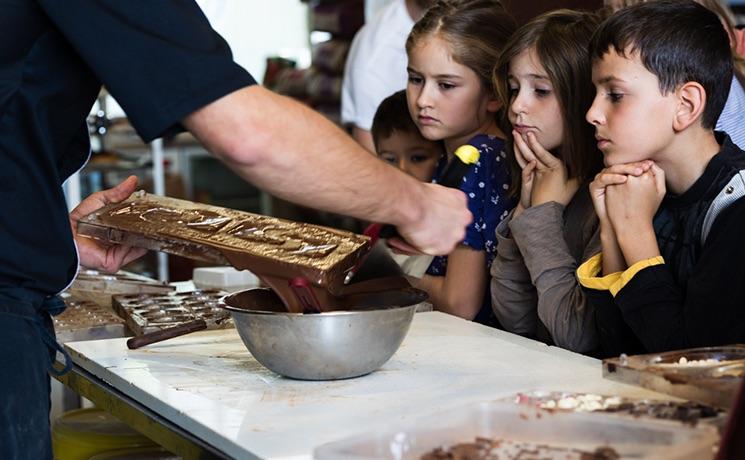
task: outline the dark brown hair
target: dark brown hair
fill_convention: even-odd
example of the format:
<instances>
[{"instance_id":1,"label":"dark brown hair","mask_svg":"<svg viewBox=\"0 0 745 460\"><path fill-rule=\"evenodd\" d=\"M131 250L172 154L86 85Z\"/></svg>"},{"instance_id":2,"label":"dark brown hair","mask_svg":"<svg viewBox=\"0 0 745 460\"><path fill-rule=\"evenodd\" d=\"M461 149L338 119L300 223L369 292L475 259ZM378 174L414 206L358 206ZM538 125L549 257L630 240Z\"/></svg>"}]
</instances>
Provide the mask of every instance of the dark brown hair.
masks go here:
<instances>
[{"instance_id":1,"label":"dark brown hair","mask_svg":"<svg viewBox=\"0 0 745 460\"><path fill-rule=\"evenodd\" d=\"M726 103L733 74L733 63L731 45L725 29L716 13L693 0L659 0L626 7L616 12L602 23L594 35L590 45L590 52L593 60L599 60L611 50L626 58L636 52L643 66L658 78L660 91L664 96L686 82L697 82L705 89L706 101L701 120L704 129L713 129Z\"/></svg>"},{"instance_id":2,"label":"dark brown hair","mask_svg":"<svg viewBox=\"0 0 745 460\"><path fill-rule=\"evenodd\" d=\"M395 132L399 132L413 134L422 137L408 110L406 94L405 90L401 90L389 96L382 101L377 109L372 122L371 132L376 151L377 151L380 140L388 138Z\"/></svg>"},{"instance_id":3,"label":"dark brown hair","mask_svg":"<svg viewBox=\"0 0 745 460\"><path fill-rule=\"evenodd\" d=\"M508 81L510 61L526 50L533 48L553 87L562 113L563 137L559 153L566 166L569 178L577 178L583 182L593 177L602 165L602 154L597 150L593 126L586 122L585 116L596 94L591 78L591 66L588 49L588 43L600 21L599 16L593 13L562 9L540 15L518 29L507 44L494 69L493 83L507 113L512 97ZM508 138L508 151L513 152L509 157L513 180L510 190L513 194L518 194L521 186L521 174L513 151L514 145L509 120L503 115L502 127Z\"/></svg>"},{"instance_id":4,"label":"dark brown hair","mask_svg":"<svg viewBox=\"0 0 745 460\"><path fill-rule=\"evenodd\" d=\"M694 0L698 3L716 14L719 18L730 40L732 56L734 63L734 73L741 85L745 86L745 59L737 53L737 40L735 32L735 18L730 9L719 0ZM626 0L613 2L606 0L606 4L614 11L646 1L647 0Z\"/></svg>"},{"instance_id":5,"label":"dark brown hair","mask_svg":"<svg viewBox=\"0 0 745 460\"><path fill-rule=\"evenodd\" d=\"M485 91L492 92L491 79L492 69L504 45L516 28L516 23L499 0L438 0L429 8L425 14L414 26L406 42L406 51L410 56L413 49L424 39L429 36L439 36L449 43L454 61L474 71L479 78Z\"/></svg>"}]
</instances>

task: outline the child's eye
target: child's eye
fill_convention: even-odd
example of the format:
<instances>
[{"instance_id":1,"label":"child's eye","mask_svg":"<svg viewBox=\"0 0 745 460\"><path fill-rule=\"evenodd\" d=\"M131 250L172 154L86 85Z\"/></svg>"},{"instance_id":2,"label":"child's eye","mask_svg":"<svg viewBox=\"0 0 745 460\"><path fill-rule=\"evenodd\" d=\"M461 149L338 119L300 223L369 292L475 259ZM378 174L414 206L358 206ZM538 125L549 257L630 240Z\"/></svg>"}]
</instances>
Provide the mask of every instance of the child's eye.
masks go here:
<instances>
[{"instance_id":1,"label":"child's eye","mask_svg":"<svg viewBox=\"0 0 745 460\"><path fill-rule=\"evenodd\" d=\"M455 85L451 83L447 82L440 82L439 85L440 88L444 90L449 90L455 88Z\"/></svg>"},{"instance_id":2,"label":"child's eye","mask_svg":"<svg viewBox=\"0 0 745 460\"><path fill-rule=\"evenodd\" d=\"M422 154L415 154L410 157L410 161L413 163L419 163L426 162L429 158L429 156Z\"/></svg>"},{"instance_id":3,"label":"child's eye","mask_svg":"<svg viewBox=\"0 0 745 460\"><path fill-rule=\"evenodd\" d=\"M516 95L519 91L519 87L515 86L509 86L508 88L508 92L510 96L512 96Z\"/></svg>"},{"instance_id":4,"label":"child's eye","mask_svg":"<svg viewBox=\"0 0 745 460\"><path fill-rule=\"evenodd\" d=\"M409 83L416 85L418 85L422 83L422 78L418 76L414 75L409 75L408 80Z\"/></svg>"},{"instance_id":5,"label":"child's eye","mask_svg":"<svg viewBox=\"0 0 745 460\"><path fill-rule=\"evenodd\" d=\"M380 157L383 161L393 165L397 164L397 159L395 155L387 154L381 154Z\"/></svg>"},{"instance_id":6,"label":"child's eye","mask_svg":"<svg viewBox=\"0 0 745 460\"><path fill-rule=\"evenodd\" d=\"M551 94L551 90L549 89L536 88L535 90L534 90L538 97L545 97Z\"/></svg>"},{"instance_id":7,"label":"child's eye","mask_svg":"<svg viewBox=\"0 0 745 460\"><path fill-rule=\"evenodd\" d=\"M620 102L621 98L622 100L623 95L622 93L614 92L608 92L607 95L611 102L614 103Z\"/></svg>"}]
</instances>

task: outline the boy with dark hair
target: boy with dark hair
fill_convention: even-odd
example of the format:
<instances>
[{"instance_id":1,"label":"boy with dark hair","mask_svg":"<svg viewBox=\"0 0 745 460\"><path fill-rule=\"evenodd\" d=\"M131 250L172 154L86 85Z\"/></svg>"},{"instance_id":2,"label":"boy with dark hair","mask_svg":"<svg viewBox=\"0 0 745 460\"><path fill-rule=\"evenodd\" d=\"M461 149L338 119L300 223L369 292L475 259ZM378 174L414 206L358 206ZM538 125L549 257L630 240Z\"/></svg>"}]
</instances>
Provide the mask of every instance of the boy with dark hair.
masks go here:
<instances>
[{"instance_id":1,"label":"boy with dark hair","mask_svg":"<svg viewBox=\"0 0 745 460\"><path fill-rule=\"evenodd\" d=\"M374 116L370 132L376 153L379 158L422 182L431 182L439 161L446 155L442 141L432 141L423 137L410 115L405 90L401 90L385 98L378 107ZM377 253L384 252L401 267L402 272L414 278L421 278L432 261L432 256L417 255L411 256L393 253L381 240L375 244L372 252ZM377 241L382 225L373 223L365 230L365 234Z\"/></svg>"},{"instance_id":2,"label":"boy with dark hair","mask_svg":"<svg viewBox=\"0 0 745 460\"><path fill-rule=\"evenodd\" d=\"M745 220L745 153L735 146L725 133L712 131L727 97L733 69L728 37L715 13L696 3L664 0L636 5L613 14L597 29L590 46L597 94L586 119L596 127L596 136L606 167L589 186L600 224L602 252L581 265L577 274L594 307L603 356L658 351L741 342L745 340L745 271L739 265L745 256L742 232Z\"/></svg>"},{"instance_id":3,"label":"boy with dark hair","mask_svg":"<svg viewBox=\"0 0 745 460\"><path fill-rule=\"evenodd\" d=\"M426 182L431 181L439 160L444 154L444 148L441 142L428 140L423 137L411 117L407 105L406 92L402 90L395 93L383 100L378 107L373 120L371 132L376 153L380 158L421 181Z\"/></svg>"}]
</instances>

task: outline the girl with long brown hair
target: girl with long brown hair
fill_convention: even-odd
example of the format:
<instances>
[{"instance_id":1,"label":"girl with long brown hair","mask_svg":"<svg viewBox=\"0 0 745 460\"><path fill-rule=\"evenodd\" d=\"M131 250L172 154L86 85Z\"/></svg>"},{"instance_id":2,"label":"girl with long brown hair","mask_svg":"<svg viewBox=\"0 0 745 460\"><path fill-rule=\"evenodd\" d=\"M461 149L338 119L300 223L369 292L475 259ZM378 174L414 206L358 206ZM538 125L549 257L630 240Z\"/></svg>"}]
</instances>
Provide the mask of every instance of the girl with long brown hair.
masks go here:
<instances>
[{"instance_id":1,"label":"girl with long brown hair","mask_svg":"<svg viewBox=\"0 0 745 460\"><path fill-rule=\"evenodd\" d=\"M517 30L506 46L494 70L494 85L506 105L507 115L505 125L512 154L508 156L514 172L513 193L520 198L517 207L497 228L497 256L491 268L492 281L491 288L493 309L502 326L509 331L546 341L577 352L590 353L598 346L593 313L589 310L574 271L581 263L599 250L598 221L586 186L602 165L602 156L596 147L593 127L585 121L585 113L591 105L595 92L591 79L590 61L587 46L600 19L595 14L569 10L557 10L537 17Z\"/></svg>"},{"instance_id":2,"label":"girl with long brown hair","mask_svg":"<svg viewBox=\"0 0 745 460\"><path fill-rule=\"evenodd\" d=\"M434 174L436 182L446 164L453 160L455 151L461 146L469 145L479 151L480 157L463 178L459 188L468 196L468 206L474 217L472 224L467 227L465 240L446 257L436 257L416 286L427 291L436 309L486 324L494 325L489 293L489 268L495 253L495 229L498 222L513 208L514 200L506 193L510 183L509 171L505 163L504 136L498 125L498 116L503 107L491 84L491 71L503 47L517 26L498 0L438 0L414 26L406 44L408 59L408 82L406 90L410 115L424 137L432 141L442 141L447 155Z\"/></svg>"}]
</instances>

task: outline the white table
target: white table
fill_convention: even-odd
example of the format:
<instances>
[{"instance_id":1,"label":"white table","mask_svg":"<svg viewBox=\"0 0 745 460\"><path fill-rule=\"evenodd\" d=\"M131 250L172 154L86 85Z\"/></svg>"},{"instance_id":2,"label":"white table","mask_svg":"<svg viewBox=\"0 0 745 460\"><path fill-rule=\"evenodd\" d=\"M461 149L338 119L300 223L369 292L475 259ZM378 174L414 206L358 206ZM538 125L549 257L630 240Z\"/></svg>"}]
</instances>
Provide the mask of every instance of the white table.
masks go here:
<instances>
[{"instance_id":1,"label":"white table","mask_svg":"<svg viewBox=\"0 0 745 460\"><path fill-rule=\"evenodd\" d=\"M475 402L487 401L534 389L546 389L613 394L631 397L662 397L656 393L602 379L600 361L441 313L416 313L410 330L400 349L380 370L360 378L338 381L318 382L298 381L280 377L264 368L248 353L235 330L210 331L192 334L137 350L128 350L123 339L66 343L75 364L125 397L135 401L196 438L216 448L221 455L238 458L310 459L314 448L324 443L405 422L440 411Z\"/></svg>"}]
</instances>

